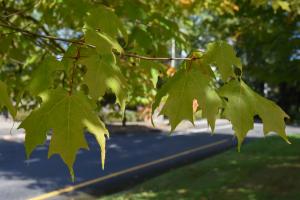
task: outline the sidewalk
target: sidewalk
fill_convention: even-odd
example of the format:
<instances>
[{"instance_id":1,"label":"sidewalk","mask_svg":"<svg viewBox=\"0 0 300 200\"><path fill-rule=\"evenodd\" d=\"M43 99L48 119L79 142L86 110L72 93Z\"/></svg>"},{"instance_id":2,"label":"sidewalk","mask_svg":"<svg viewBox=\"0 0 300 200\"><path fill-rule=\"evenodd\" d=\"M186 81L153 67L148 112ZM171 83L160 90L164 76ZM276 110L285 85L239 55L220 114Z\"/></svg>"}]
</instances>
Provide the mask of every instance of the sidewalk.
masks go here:
<instances>
[{"instance_id":1,"label":"sidewalk","mask_svg":"<svg viewBox=\"0 0 300 200\"><path fill-rule=\"evenodd\" d=\"M9 141L22 142L24 141L25 135L23 130L17 129L17 128L20 124L20 122L13 122L13 120L11 119L6 119L2 116L0 116L0 140L5 140Z\"/></svg>"},{"instance_id":2,"label":"sidewalk","mask_svg":"<svg viewBox=\"0 0 300 200\"><path fill-rule=\"evenodd\" d=\"M148 122L127 122L127 127L122 127L122 123L112 123L106 125L111 135L112 134L133 134L142 132L152 134L150 133L154 133L169 134L171 129L169 123L168 125L168 120L161 120L155 122L154 128L150 121ZM0 140L19 142L24 142L25 138L25 133L23 129L17 129L21 122L15 122L11 119L6 119L2 116L0 116ZM195 126L191 123L187 121L182 121L171 135L185 135L197 133L202 132L206 132L211 133L211 130L207 123L205 119L195 121ZM232 125L228 120L222 119L217 119L215 127L215 132L221 132L225 134L231 134L232 136L232 131L222 132L223 129L232 129ZM263 124L259 123L254 123L254 129L249 131L246 137L265 137L262 133L263 128ZM286 129L287 134L300 133L300 127L292 126L287 126Z\"/></svg>"}]
</instances>

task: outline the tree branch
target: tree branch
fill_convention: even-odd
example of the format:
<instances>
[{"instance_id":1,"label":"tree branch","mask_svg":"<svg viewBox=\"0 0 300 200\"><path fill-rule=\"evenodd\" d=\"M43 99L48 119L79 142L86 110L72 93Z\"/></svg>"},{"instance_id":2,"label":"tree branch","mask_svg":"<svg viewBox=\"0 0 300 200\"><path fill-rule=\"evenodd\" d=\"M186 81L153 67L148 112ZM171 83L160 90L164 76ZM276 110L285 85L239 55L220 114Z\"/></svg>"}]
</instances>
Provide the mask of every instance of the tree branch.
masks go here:
<instances>
[{"instance_id":1,"label":"tree branch","mask_svg":"<svg viewBox=\"0 0 300 200\"><path fill-rule=\"evenodd\" d=\"M30 10L31 10L37 6L40 2L39 2L34 5L28 4L28 7L23 10L20 10L10 7L5 8L0 6L1 9L6 9L4 10L12 12L7 15L2 17L6 20L5 21L1 20L4 24L12 25L13 24L9 23L9 20L5 18L9 18L11 16L17 15L23 18L32 22L39 28L47 35L51 35L50 34L46 28L45 28L43 24L39 23L41 22L39 21L33 17L29 15L27 15L24 13ZM55 40L51 40L53 46L63 53L65 52L64 48L62 48L60 44ZM23 27L22 30L25 30Z\"/></svg>"},{"instance_id":2,"label":"tree branch","mask_svg":"<svg viewBox=\"0 0 300 200\"><path fill-rule=\"evenodd\" d=\"M25 30L17 27L1 23L0 26L13 30L14 30L23 34L35 37L43 38L51 40L55 40L70 43L75 43L75 44L91 46L91 47L95 48L95 46L87 44L81 41L77 40L72 40L63 38L55 37L56 36L43 35L36 33Z\"/></svg>"},{"instance_id":3,"label":"tree branch","mask_svg":"<svg viewBox=\"0 0 300 200\"><path fill-rule=\"evenodd\" d=\"M16 31L29 36L43 38L51 40L61 41L64 42L69 43L86 46L92 48L96 48L96 46L91 44L88 44L80 40L74 40L56 37L55 36L43 35L25 30L17 27L1 23L0 22L0 26ZM115 54L122 57L129 57L141 59L146 60L153 60L164 61L179 60L183 60L190 61L200 59L200 57L152 57L144 56L132 53L124 53L112 52Z\"/></svg>"},{"instance_id":4,"label":"tree branch","mask_svg":"<svg viewBox=\"0 0 300 200\"><path fill-rule=\"evenodd\" d=\"M40 27L43 32L47 35L51 35L50 34L46 28L45 29L44 25L40 24L40 22L31 16L23 15L21 12L20 16L24 17L24 18L29 20L30 21L31 21L39 27ZM62 52L64 53L65 51L65 49L61 47L61 46L58 42L57 44L57 40L50 40L53 41L53 45L57 48Z\"/></svg>"}]
</instances>

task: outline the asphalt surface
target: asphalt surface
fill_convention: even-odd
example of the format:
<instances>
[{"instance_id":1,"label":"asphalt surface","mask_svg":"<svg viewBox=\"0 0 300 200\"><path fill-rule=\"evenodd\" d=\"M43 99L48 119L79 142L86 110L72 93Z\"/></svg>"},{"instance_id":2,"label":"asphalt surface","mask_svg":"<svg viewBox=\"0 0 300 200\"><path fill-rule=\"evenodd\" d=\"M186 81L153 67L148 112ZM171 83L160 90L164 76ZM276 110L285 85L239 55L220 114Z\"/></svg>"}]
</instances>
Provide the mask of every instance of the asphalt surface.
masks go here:
<instances>
[{"instance_id":1,"label":"asphalt surface","mask_svg":"<svg viewBox=\"0 0 300 200\"><path fill-rule=\"evenodd\" d=\"M87 138L89 142L90 151L79 151L77 159L74 167L76 179L74 183L71 182L68 170L59 157L54 155L51 159L47 159L47 145L36 149L33 153L30 159L26 160L23 141L18 139L10 140L0 136L0 200L13 200L37 198L44 199L73 199L74 196L97 196L125 189L148 178L188 163L196 161L223 151L236 145L236 142L233 137L231 126L225 123L219 123L213 136L200 124L197 128L190 128L176 133L170 136L169 134L156 132L144 133L113 134L107 142L107 150L105 170L101 170L100 155L100 151L98 145L92 136L88 135ZM252 132L248 141L262 135L262 126L258 124ZM287 132L296 133L300 133L300 129L291 127Z\"/></svg>"}]
</instances>

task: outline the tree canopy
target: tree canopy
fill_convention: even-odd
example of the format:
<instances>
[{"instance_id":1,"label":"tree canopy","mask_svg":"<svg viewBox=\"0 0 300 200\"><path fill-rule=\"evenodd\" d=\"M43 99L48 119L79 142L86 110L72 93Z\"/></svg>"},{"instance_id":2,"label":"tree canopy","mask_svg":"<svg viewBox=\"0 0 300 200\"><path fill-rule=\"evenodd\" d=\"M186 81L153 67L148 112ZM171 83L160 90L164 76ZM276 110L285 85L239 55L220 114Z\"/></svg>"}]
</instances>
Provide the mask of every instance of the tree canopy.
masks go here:
<instances>
[{"instance_id":1,"label":"tree canopy","mask_svg":"<svg viewBox=\"0 0 300 200\"><path fill-rule=\"evenodd\" d=\"M107 95L112 95L119 109L115 111L123 115L126 105L152 105L152 113L161 106L160 114L169 117L172 131L183 120L195 121L195 112L200 111L202 117L207 119L209 125L213 131L216 118L225 118L231 122L240 147L248 131L253 128L254 119L257 115L264 124L264 133L275 132L288 142L285 130L285 119L289 117L279 106L261 95L266 83L272 88L276 84L281 84L279 93L288 87L297 90L298 98L300 91L296 87L299 82L299 22L300 6L297 0L270 0L235 1L231 0L201 1L186 0L174 1L155 0L151 1L137 0L81 0L75 1L67 0L45 1L23 0L19 1L3 0L0 4L0 106L6 108L15 119L17 112L26 110L31 112L22 122L19 128L24 128L26 132L25 144L28 157L36 146L44 143L48 134L52 134L48 155L59 154L74 177L73 166L78 149L88 149L84 134L86 130L94 135L101 147L102 163L104 167L105 149L105 140L109 134L98 115L102 103ZM269 96L281 102L275 90L271 90ZM299 101L290 100L291 104L299 109ZM175 44L177 54L173 55L170 49ZM176 61L176 66L170 66L170 61ZM198 106L193 110L193 104L196 100ZM175 67L176 73L167 73ZM285 106L290 112L293 108Z\"/></svg>"}]
</instances>

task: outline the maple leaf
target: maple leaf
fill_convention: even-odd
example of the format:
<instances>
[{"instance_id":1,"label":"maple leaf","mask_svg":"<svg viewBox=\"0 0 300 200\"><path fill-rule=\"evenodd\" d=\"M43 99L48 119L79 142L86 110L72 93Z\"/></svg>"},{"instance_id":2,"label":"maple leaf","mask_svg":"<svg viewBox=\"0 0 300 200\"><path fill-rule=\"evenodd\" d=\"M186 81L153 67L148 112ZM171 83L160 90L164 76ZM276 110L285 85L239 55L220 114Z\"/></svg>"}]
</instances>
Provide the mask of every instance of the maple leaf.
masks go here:
<instances>
[{"instance_id":1,"label":"maple leaf","mask_svg":"<svg viewBox=\"0 0 300 200\"><path fill-rule=\"evenodd\" d=\"M88 28L84 31L85 35L85 41L89 44L91 44L96 46L96 51L100 54L107 54L112 52L112 49L118 50L116 51L120 53L123 52L123 49L115 39L104 33L98 32L94 30Z\"/></svg>"},{"instance_id":2,"label":"maple leaf","mask_svg":"<svg viewBox=\"0 0 300 200\"><path fill-rule=\"evenodd\" d=\"M220 73L223 80L227 81L229 77L234 77L236 76L234 72L234 66L238 68L242 71L242 65L241 61L236 55L234 50L232 46L231 46L225 42L219 41L221 42L216 42L210 43L208 44L206 53L203 56L204 63L210 64L211 65L215 65L218 69Z\"/></svg>"},{"instance_id":3,"label":"maple leaf","mask_svg":"<svg viewBox=\"0 0 300 200\"><path fill-rule=\"evenodd\" d=\"M222 87L219 92L220 96L227 98L228 101L225 104L224 117L231 121L233 128L238 139L238 143L239 149L249 130L253 129L254 120L254 116L257 115L262 119L264 132L265 135L271 132L275 132L279 134L284 140L288 141L285 130L285 123L284 119L289 116L278 106L273 102L263 97L251 90L243 81L233 80L226 84Z\"/></svg>"},{"instance_id":4,"label":"maple leaf","mask_svg":"<svg viewBox=\"0 0 300 200\"><path fill-rule=\"evenodd\" d=\"M215 79L216 78L214 73L210 66L210 63L205 59L203 59L203 53L201 52L193 52L190 57L197 58L196 60L188 61L184 64L190 66L191 68L195 68L199 69L202 73L208 76L213 79Z\"/></svg>"},{"instance_id":5,"label":"maple leaf","mask_svg":"<svg viewBox=\"0 0 300 200\"><path fill-rule=\"evenodd\" d=\"M16 115L16 111L17 112L11 101L9 96L8 93L7 87L5 83L1 81L0 82L0 109L4 106L5 106L13 117L17 116Z\"/></svg>"},{"instance_id":6,"label":"maple leaf","mask_svg":"<svg viewBox=\"0 0 300 200\"><path fill-rule=\"evenodd\" d=\"M96 49L99 54L105 54L109 53L114 49L121 53L124 51L116 39L120 32L127 43L128 37L126 30L117 15L110 9L104 6L96 6L98 7L90 10L84 26L85 40L87 43L95 45Z\"/></svg>"},{"instance_id":7,"label":"maple leaf","mask_svg":"<svg viewBox=\"0 0 300 200\"><path fill-rule=\"evenodd\" d=\"M190 69L181 69L172 77L168 81L158 92L156 96L154 104L152 106L152 113L157 108L164 97L167 96L167 98L160 113L165 115L169 117L171 126L171 131L173 131L179 123L183 120L188 120L193 123L194 122L193 111L193 100L195 99L198 101L199 107L203 110L204 116L208 118L208 122L212 129L214 129L215 120L222 102L216 91L212 88L210 84L211 80L210 77L204 74L198 69L194 68Z\"/></svg>"},{"instance_id":8,"label":"maple leaf","mask_svg":"<svg viewBox=\"0 0 300 200\"><path fill-rule=\"evenodd\" d=\"M102 162L102 167L104 167L105 151L105 135L108 135L108 131L106 130L105 126L99 119L97 115L93 110L93 106L89 101L84 94L78 92L77 94L70 95L65 91L61 89L56 89L41 94L43 101L41 107L32 112L20 125L19 128L24 128L26 132L25 141L26 153L28 157L36 146L44 143L47 135L51 129L51 135L52 135L49 147L48 157L50 157L54 154L59 154L69 169L73 179L74 177L73 166L77 152L80 148L85 149L89 149L84 135L85 128L95 136L101 148Z\"/></svg>"},{"instance_id":9,"label":"maple leaf","mask_svg":"<svg viewBox=\"0 0 300 200\"><path fill-rule=\"evenodd\" d=\"M83 57L79 62L87 67L87 71L84 77L84 83L88 86L89 90L89 94L95 99L102 97L108 89L111 89L114 94L116 95L117 101L121 108L123 113L125 108L125 103L127 99L126 81L116 63L115 57L112 53L104 55L100 55L95 53L94 54L88 53L89 55L87 58ZM92 51L87 51L90 52Z\"/></svg>"},{"instance_id":10,"label":"maple leaf","mask_svg":"<svg viewBox=\"0 0 300 200\"><path fill-rule=\"evenodd\" d=\"M62 62L58 61L53 57L49 57L45 59L42 62L33 73L32 75L32 79L30 81L28 85L28 89L33 95L37 95L42 92L50 88L52 84L52 73L58 70L60 70L64 69Z\"/></svg>"},{"instance_id":11,"label":"maple leaf","mask_svg":"<svg viewBox=\"0 0 300 200\"><path fill-rule=\"evenodd\" d=\"M100 31L105 33L114 38L117 37L119 32L121 32L121 33L127 43L128 37L127 32L119 18L110 8L103 6L97 6L97 8L92 9L89 11L89 15L86 20L86 26L91 28L93 30L100 30Z\"/></svg>"}]
</instances>

